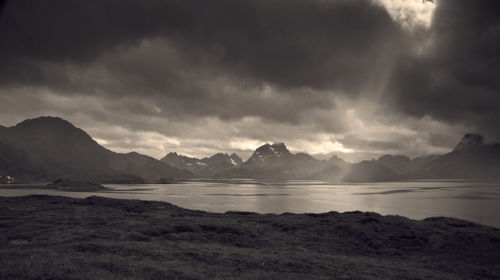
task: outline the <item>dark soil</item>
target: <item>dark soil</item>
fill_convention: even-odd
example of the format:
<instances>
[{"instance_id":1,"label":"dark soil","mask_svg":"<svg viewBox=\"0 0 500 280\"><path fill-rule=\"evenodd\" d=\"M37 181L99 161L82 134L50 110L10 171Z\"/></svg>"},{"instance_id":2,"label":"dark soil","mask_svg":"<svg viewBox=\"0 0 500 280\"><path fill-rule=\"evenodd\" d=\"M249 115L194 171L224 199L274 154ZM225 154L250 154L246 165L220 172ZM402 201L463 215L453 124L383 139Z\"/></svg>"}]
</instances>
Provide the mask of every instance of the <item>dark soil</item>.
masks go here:
<instances>
[{"instance_id":1,"label":"dark soil","mask_svg":"<svg viewBox=\"0 0 500 280\"><path fill-rule=\"evenodd\" d=\"M0 197L0 279L7 279L500 279L500 230L465 221L447 218L433 218L417 221L398 216L384 216L374 213L352 212L345 213L264 215L244 212L232 212L217 214L183 209L167 203L94 197L79 199L51 196Z\"/></svg>"}]
</instances>

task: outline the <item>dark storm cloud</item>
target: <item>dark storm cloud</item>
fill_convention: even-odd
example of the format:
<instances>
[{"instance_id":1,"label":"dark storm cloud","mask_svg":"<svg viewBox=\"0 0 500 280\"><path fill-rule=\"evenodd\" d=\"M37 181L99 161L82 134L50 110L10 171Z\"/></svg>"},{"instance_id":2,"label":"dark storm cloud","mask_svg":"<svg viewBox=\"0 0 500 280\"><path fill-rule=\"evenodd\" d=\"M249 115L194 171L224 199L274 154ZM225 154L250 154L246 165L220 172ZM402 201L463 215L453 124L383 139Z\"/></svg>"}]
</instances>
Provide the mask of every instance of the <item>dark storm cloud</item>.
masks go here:
<instances>
[{"instance_id":1,"label":"dark storm cloud","mask_svg":"<svg viewBox=\"0 0 500 280\"><path fill-rule=\"evenodd\" d=\"M391 79L389 101L394 103L397 109L417 117L429 115L437 119L453 123L465 123L479 130L496 137L500 136L500 109L500 2L495 0L465 1L439 0L432 25L429 31L429 46L418 55L401 57L398 62Z\"/></svg>"},{"instance_id":2,"label":"dark storm cloud","mask_svg":"<svg viewBox=\"0 0 500 280\"><path fill-rule=\"evenodd\" d=\"M355 135L349 135L340 141L346 146L346 147L356 149L371 151L399 150L403 150L406 144L406 143L402 141L398 141L399 139L394 139L393 141L371 140L362 139Z\"/></svg>"},{"instance_id":3,"label":"dark storm cloud","mask_svg":"<svg viewBox=\"0 0 500 280\"><path fill-rule=\"evenodd\" d=\"M29 1L17 0L8 2L0 22L0 34L2 38L0 45L1 60L9 62L8 72L5 66L2 72L3 82L46 84L53 86L64 84L64 77L55 77L45 70L53 63L73 63L79 66L94 62L104 53L113 51L121 47L135 47L145 38L163 37L195 63L228 71L248 82L267 82L283 88L296 87L331 88L351 90L367 87L377 77L376 73L382 67L387 67L387 49L399 49L402 34L398 25L394 23L384 9L365 0L347 1L343 0L331 1L318 0L314 1L231 1L227 0L213 1L116 1L110 0L91 3L84 1ZM149 68L143 75L150 75Z\"/></svg>"},{"instance_id":4,"label":"dark storm cloud","mask_svg":"<svg viewBox=\"0 0 500 280\"><path fill-rule=\"evenodd\" d=\"M129 148L147 145L151 156L163 140L193 155L201 151L206 155L232 143L240 149L265 141L291 141L297 151L337 141L352 150L422 154L446 151L468 128L494 135L500 121L499 105L498 4L494 1L435 1L439 6L429 29L412 21L419 16L418 2L361 0L220 0L216 1L156 0L147 1L115 0L98 1L62 0L33 1L13 0L3 6L0 16L0 116L5 123L12 124L27 117L50 114L70 119L113 147ZM173 149L167 145L160 153ZM390 5L389 14L383 5Z\"/></svg>"}]
</instances>

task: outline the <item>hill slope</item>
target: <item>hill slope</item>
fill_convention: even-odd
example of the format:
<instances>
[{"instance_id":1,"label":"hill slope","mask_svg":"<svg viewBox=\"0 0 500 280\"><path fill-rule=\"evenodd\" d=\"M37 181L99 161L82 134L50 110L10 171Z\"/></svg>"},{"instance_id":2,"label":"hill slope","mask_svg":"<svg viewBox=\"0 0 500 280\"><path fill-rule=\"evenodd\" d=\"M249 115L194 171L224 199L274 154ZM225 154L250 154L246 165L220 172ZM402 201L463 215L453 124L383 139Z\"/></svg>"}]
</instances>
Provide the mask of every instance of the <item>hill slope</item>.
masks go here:
<instances>
[{"instance_id":1,"label":"hill slope","mask_svg":"<svg viewBox=\"0 0 500 280\"><path fill-rule=\"evenodd\" d=\"M476 141L478 139L483 139L477 137L470 141L470 134L466 134L454 150L451 152L435 159L425 165L414 174L419 178L456 179L500 179L500 143L492 144L483 144L482 140Z\"/></svg>"},{"instance_id":2,"label":"hill slope","mask_svg":"<svg viewBox=\"0 0 500 280\"><path fill-rule=\"evenodd\" d=\"M75 176L95 179L96 181L137 182L142 178L150 181L165 177L190 177L189 172L172 167L153 158L135 153L127 154L121 154L113 152L101 146L82 130L75 127L70 123L62 119L53 117L41 117L34 119L26 120L13 127L0 129L0 172L26 179L51 179L63 176Z\"/></svg>"}]
</instances>

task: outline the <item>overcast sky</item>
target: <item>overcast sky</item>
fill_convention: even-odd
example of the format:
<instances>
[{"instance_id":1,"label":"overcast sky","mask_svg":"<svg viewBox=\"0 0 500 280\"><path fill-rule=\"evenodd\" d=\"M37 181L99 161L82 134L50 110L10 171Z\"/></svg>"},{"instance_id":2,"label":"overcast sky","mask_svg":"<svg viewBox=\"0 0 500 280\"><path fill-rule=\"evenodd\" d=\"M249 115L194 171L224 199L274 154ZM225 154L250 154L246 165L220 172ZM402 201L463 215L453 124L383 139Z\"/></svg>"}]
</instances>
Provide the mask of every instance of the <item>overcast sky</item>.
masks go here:
<instances>
[{"instance_id":1,"label":"overcast sky","mask_svg":"<svg viewBox=\"0 0 500 280\"><path fill-rule=\"evenodd\" d=\"M500 0L459 1L449 0L424 1L420 0L159 0L142 1L120 0L87 1L59 0L16 0L1 3L0 24L0 125L11 126L25 119L46 115L62 117L86 131L105 147L118 152L137 151L159 159L172 150L190 156L204 157L219 152L235 152L246 159L257 146L267 142L285 142L292 152L305 152L323 157L334 154L351 161L374 158L387 153L414 156L444 153L451 150L465 132L481 132L490 141L500 140Z\"/></svg>"}]
</instances>

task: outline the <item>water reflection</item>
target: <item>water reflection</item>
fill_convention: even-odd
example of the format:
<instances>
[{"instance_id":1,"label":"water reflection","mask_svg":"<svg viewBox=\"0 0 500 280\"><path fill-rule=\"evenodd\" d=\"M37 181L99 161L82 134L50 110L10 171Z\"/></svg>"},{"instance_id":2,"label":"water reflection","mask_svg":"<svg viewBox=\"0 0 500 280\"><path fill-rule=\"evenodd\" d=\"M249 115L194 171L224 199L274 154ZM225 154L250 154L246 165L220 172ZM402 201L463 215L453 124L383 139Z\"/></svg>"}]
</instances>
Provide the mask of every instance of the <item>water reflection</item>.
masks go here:
<instances>
[{"instance_id":1,"label":"water reflection","mask_svg":"<svg viewBox=\"0 0 500 280\"><path fill-rule=\"evenodd\" d=\"M360 184L341 184L335 185L317 181L258 181L237 179L239 180L202 180L163 185L105 185L112 190L98 193L65 192L50 190L16 189L0 189L0 196L15 196L33 194L46 194L76 197L87 197L93 195L127 199L159 200L169 202L182 207L214 212L239 211L247 211L263 213L282 213L286 212L297 213L315 213L333 211L343 212L356 210L377 212L383 214L401 215L416 219L421 219L433 216L444 216L460 218L500 227L500 184L496 182L438 181L399 182Z\"/></svg>"}]
</instances>

